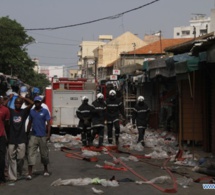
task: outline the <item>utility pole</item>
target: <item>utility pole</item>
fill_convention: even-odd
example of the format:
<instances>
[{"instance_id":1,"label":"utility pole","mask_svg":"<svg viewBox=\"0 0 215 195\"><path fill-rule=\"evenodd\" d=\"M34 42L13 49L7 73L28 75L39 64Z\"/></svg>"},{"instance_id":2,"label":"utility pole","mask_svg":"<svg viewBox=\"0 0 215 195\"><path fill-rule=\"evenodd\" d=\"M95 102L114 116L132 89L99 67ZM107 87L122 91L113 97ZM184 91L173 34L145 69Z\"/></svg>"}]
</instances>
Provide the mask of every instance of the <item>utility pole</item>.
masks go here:
<instances>
[{"instance_id":1,"label":"utility pole","mask_svg":"<svg viewBox=\"0 0 215 195\"><path fill-rule=\"evenodd\" d=\"M135 60L136 56L135 55L136 43L132 43L134 50L134 66L136 63L136 58Z\"/></svg>"},{"instance_id":2,"label":"utility pole","mask_svg":"<svg viewBox=\"0 0 215 195\"><path fill-rule=\"evenodd\" d=\"M97 67L97 60L96 56L94 60L95 70L95 82L97 83L98 79L97 76L98 74L97 70L98 72Z\"/></svg>"},{"instance_id":3,"label":"utility pole","mask_svg":"<svg viewBox=\"0 0 215 195\"><path fill-rule=\"evenodd\" d=\"M161 34L161 29L159 32L159 36L160 46L160 51L162 55L163 50L162 52L162 47Z\"/></svg>"}]
</instances>

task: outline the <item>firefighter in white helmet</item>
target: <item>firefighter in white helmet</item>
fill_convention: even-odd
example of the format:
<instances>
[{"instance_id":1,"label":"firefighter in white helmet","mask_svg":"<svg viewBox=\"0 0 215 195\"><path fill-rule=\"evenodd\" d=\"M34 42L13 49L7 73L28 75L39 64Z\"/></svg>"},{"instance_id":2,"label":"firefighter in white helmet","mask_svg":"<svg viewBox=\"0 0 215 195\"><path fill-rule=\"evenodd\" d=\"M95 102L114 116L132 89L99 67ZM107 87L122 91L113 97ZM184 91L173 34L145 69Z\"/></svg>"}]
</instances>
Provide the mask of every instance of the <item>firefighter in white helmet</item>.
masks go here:
<instances>
[{"instance_id":1,"label":"firefighter in white helmet","mask_svg":"<svg viewBox=\"0 0 215 195\"><path fill-rule=\"evenodd\" d=\"M96 147L101 147L103 145L104 129L104 125L106 109L106 104L104 100L104 95L102 93L98 93L97 95L97 99L91 103L94 109L92 113L92 126L93 130L92 137L92 144L97 133L99 135L99 139L98 146Z\"/></svg>"},{"instance_id":2,"label":"firefighter in white helmet","mask_svg":"<svg viewBox=\"0 0 215 195\"><path fill-rule=\"evenodd\" d=\"M138 132L138 138L137 143L141 142L144 147L144 141L145 129L147 128L147 124L148 124L150 110L148 106L144 101L144 97L143 96L139 96L137 100L137 104L134 106L132 114L132 121L133 127L137 126Z\"/></svg>"},{"instance_id":3,"label":"firefighter in white helmet","mask_svg":"<svg viewBox=\"0 0 215 195\"><path fill-rule=\"evenodd\" d=\"M90 146L91 142L91 127L92 113L93 107L90 105L88 103L89 100L87 96L83 96L81 100L82 100L82 104L79 107L76 112L77 117L81 120L79 120L78 128L80 129L81 133L82 145L85 146Z\"/></svg>"},{"instance_id":4,"label":"firefighter in white helmet","mask_svg":"<svg viewBox=\"0 0 215 195\"><path fill-rule=\"evenodd\" d=\"M109 95L109 96L106 101L107 109L106 113L107 119L108 136L108 140L109 144L112 144L113 140L112 135L113 137L113 125L115 128L115 142L118 146L119 141L120 129L119 118L120 120L120 114L122 115L123 119L124 123L125 122L125 118L124 107L123 103L120 99L116 97L116 91L114 90L110 90Z\"/></svg>"}]
</instances>

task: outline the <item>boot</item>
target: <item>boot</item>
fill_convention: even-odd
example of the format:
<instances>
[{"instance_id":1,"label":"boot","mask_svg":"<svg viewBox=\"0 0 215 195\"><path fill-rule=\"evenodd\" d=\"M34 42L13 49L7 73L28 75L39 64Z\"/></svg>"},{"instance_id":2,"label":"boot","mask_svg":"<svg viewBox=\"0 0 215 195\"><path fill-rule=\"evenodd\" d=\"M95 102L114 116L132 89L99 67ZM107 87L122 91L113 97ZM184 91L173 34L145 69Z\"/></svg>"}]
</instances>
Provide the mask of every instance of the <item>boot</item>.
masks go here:
<instances>
[{"instance_id":1,"label":"boot","mask_svg":"<svg viewBox=\"0 0 215 195\"><path fill-rule=\"evenodd\" d=\"M112 144L112 140L113 142L112 138L108 138L108 143L111 144Z\"/></svg>"},{"instance_id":2,"label":"boot","mask_svg":"<svg viewBox=\"0 0 215 195\"><path fill-rule=\"evenodd\" d=\"M117 137L116 136L115 141L116 145L119 145L119 138Z\"/></svg>"}]
</instances>

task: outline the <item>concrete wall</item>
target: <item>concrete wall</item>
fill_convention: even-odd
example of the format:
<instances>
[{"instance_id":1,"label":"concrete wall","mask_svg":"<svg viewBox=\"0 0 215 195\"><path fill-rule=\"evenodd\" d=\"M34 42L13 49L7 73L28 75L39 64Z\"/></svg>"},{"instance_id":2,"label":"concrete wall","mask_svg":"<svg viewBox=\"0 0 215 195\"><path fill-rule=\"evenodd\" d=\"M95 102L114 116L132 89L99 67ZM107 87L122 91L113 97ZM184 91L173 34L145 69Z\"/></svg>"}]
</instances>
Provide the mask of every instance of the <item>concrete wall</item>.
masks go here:
<instances>
[{"instance_id":1,"label":"concrete wall","mask_svg":"<svg viewBox=\"0 0 215 195\"><path fill-rule=\"evenodd\" d=\"M98 67L104 67L111 63L119 58L121 53L124 52L126 52L134 50L134 44L132 43L135 43L135 49L139 48L146 45L146 43L138 37L130 32L126 32L108 43L107 44L102 46L102 47L97 48L94 52L95 57L99 58L98 59Z\"/></svg>"},{"instance_id":2,"label":"concrete wall","mask_svg":"<svg viewBox=\"0 0 215 195\"><path fill-rule=\"evenodd\" d=\"M210 28L211 32L214 32L215 30L215 9L212 9L211 12L211 19Z\"/></svg>"},{"instance_id":3,"label":"concrete wall","mask_svg":"<svg viewBox=\"0 0 215 195\"><path fill-rule=\"evenodd\" d=\"M194 26L196 30L196 37L198 37L204 34L211 32L211 21L210 17L205 17L207 16L203 15L200 14L195 16L189 21L190 25L189 26L185 26L175 27L174 30L173 38L190 38L194 37L193 30L194 32ZM188 33L185 33L186 32Z\"/></svg>"}]
</instances>

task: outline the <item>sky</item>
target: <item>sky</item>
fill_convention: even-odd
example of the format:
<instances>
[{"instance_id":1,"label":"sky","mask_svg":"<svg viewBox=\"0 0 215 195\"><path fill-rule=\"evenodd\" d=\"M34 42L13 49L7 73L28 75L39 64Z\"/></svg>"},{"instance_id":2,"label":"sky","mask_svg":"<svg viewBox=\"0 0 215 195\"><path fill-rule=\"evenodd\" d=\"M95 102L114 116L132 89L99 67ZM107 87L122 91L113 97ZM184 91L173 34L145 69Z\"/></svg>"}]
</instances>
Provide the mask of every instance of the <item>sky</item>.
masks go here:
<instances>
[{"instance_id":1,"label":"sky","mask_svg":"<svg viewBox=\"0 0 215 195\"><path fill-rule=\"evenodd\" d=\"M15 20L25 28L28 35L32 36L37 41L26 47L31 58L38 58L40 66L51 66L64 65L70 68L76 68L78 59L77 54L80 48L81 41L97 41L99 35L111 35L115 38L128 31L143 39L144 35L151 34L161 31L164 38L173 38L173 28L180 26L188 26L190 18L196 14L204 14L209 17L212 9L215 9L215 0L128 0L0 0L0 17L8 16L10 19ZM46 28L54 28L57 27L63 27L51 30ZM76 25L74 24L89 23L82 25ZM88 23L96 20L100 21Z\"/></svg>"}]
</instances>

